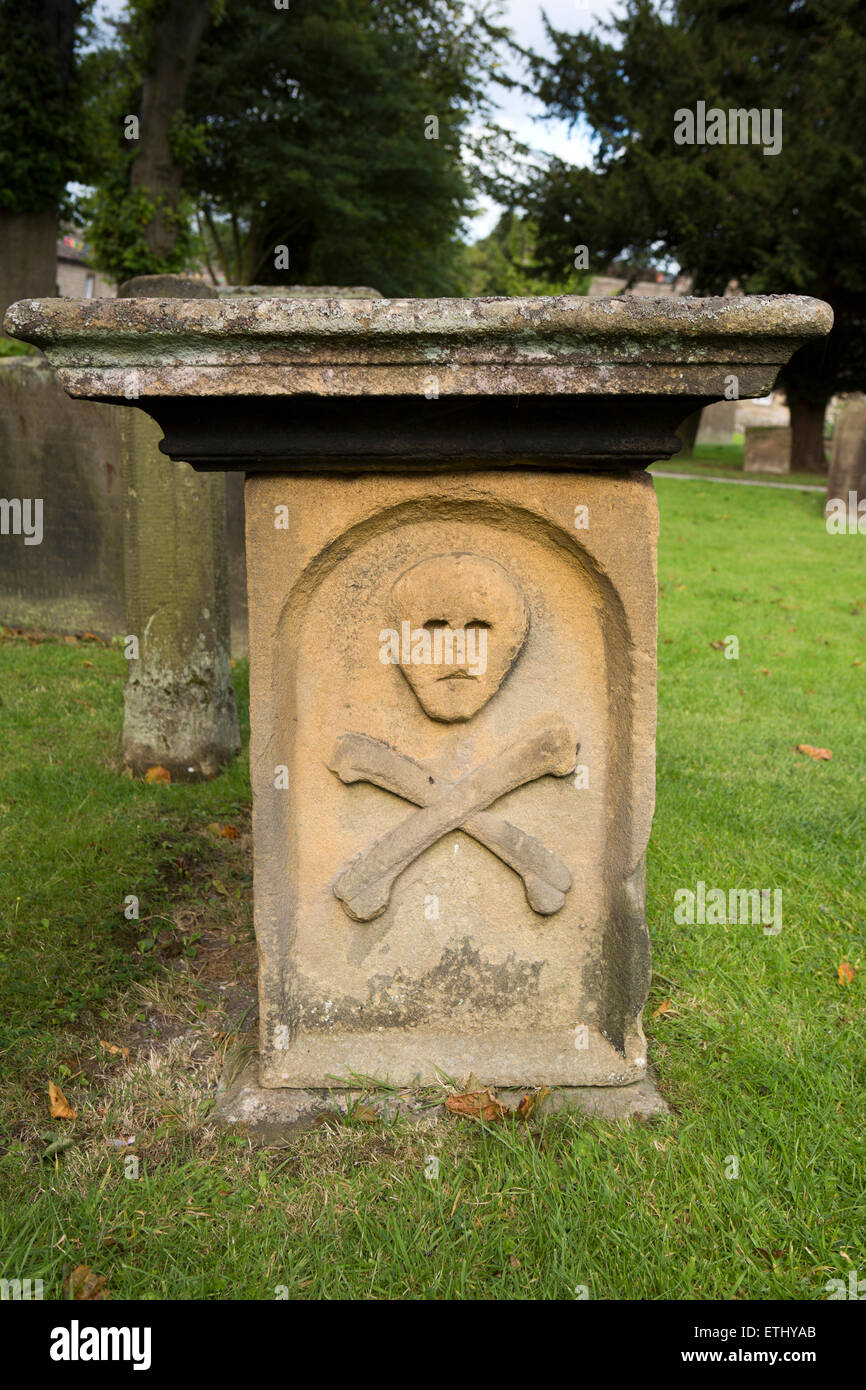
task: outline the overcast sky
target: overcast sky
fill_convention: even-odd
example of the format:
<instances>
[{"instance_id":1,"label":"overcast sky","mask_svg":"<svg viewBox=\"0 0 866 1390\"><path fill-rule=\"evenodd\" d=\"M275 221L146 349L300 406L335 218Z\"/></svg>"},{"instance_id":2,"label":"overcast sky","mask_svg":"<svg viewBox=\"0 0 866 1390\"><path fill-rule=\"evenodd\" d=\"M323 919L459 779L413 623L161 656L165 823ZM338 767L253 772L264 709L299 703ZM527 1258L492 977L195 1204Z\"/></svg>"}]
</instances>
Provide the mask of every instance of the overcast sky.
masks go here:
<instances>
[{"instance_id":1,"label":"overcast sky","mask_svg":"<svg viewBox=\"0 0 866 1390\"><path fill-rule=\"evenodd\" d=\"M504 0L504 20L521 46L543 54L551 52L543 22L543 12L555 28L571 32L592 30L600 22L606 21L617 8L616 0L544 0ZM543 119L545 108L519 91L504 91L497 98L500 104L498 123L514 131L517 138L537 151L556 155L569 163L584 165L591 161L591 142L586 128L571 128L564 121ZM485 199L467 233L472 242L489 232L497 220L498 210Z\"/></svg>"},{"instance_id":2,"label":"overcast sky","mask_svg":"<svg viewBox=\"0 0 866 1390\"><path fill-rule=\"evenodd\" d=\"M504 20L522 46L544 53L549 51L542 18L542 10L546 13L554 27L568 31L587 30L608 19L617 6L615 0L547 0L504 0ZM564 122L535 119L543 114L543 108L521 93L501 91L496 99L500 105L497 121L514 132L517 138L539 151L554 154L573 164L587 164L591 157L591 145L585 129L570 130ZM485 200L469 231L470 240L474 240L488 232L496 221L497 210ZM125 10L125 0L98 0L97 15L116 16Z\"/></svg>"},{"instance_id":3,"label":"overcast sky","mask_svg":"<svg viewBox=\"0 0 866 1390\"><path fill-rule=\"evenodd\" d=\"M550 53L542 18L542 11L547 14L553 27L572 32L593 29L598 22L607 20L616 7L614 0L593 0L586 4L578 0L547 0L543 5L536 0L504 0L505 20L520 45L540 53ZM519 138L545 152L554 153L574 163L586 163L590 156L589 140L582 132L570 131L564 122L532 119L544 114L544 108L521 93L514 92L502 94L501 123L514 129Z\"/></svg>"}]
</instances>

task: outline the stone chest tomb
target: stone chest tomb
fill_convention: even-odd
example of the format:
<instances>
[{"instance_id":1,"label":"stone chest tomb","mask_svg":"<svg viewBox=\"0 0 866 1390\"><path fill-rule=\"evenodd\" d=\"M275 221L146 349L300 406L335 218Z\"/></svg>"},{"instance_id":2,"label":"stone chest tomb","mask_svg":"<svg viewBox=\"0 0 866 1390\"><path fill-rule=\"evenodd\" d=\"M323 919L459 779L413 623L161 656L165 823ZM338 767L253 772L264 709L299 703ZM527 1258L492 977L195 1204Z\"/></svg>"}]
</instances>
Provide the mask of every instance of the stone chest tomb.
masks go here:
<instances>
[{"instance_id":1,"label":"stone chest tomb","mask_svg":"<svg viewBox=\"0 0 866 1390\"><path fill-rule=\"evenodd\" d=\"M164 430L163 451L198 468L246 471L256 926L260 963L260 1087L318 1091L357 1073L401 1083L474 1073L490 1085L620 1089L642 1081L648 1068L641 1018L651 975L645 904L645 855L653 817L656 702L656 502L647 464L676 452L676 427L692 412L724 397L732 373L743 397L765 394L795 348L830 329L830 310L811 299L751 297L721 300L285 300L240 297L224 300L25 301L9 310L7 330L43 346L70 394L143 408Z\"/></svg>"}]
</instances>

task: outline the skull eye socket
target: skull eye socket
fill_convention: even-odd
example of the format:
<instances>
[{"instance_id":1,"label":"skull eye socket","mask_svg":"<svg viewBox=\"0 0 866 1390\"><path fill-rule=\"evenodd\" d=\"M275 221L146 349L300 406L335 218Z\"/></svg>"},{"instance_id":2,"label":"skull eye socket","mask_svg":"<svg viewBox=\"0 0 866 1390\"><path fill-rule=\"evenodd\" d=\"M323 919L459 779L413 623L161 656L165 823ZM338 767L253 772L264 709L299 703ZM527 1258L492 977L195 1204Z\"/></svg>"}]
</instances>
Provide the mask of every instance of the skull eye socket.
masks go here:
<instances>
[{"instance_id":1,"label":"skull eye socket","mask_svg":"<svg viewBox=\"0 0 866 1390\"><path fill-rule=\"evenodd\" d=\"M423 625L425 630L434 630L438 628L450 628L450 625L449 621L443 618L434 618L426 621Z\"/></svg>"},{"instance_id":2,"label":"skull eye socket","mask_svg":"<svg viewBox=\"0 0 866 1390\"><path fill-rule=\"evenodd\" d=\"M472 619L467 624L467 630L472 629L491 629L491 623L482 619Z\"/></svg>"}]
</instances>

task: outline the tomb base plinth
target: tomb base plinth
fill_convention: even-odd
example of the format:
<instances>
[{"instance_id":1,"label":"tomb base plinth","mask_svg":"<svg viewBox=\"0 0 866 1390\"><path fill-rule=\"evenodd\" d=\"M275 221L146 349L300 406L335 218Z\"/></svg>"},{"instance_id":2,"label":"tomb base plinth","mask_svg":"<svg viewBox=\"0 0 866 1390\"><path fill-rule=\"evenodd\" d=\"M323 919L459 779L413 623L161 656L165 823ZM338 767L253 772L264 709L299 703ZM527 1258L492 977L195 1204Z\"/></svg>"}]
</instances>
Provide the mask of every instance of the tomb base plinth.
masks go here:
<instances>
[{"instance_id":1,"label":"tomb base plinth","mask_svg":"<svg viewBox=\"0 0 866 1390\"><path fill-rule=\"evenodd\" d=\"M211 1118L218 1128L242 1134L265 1147L291 1141L293 1136L327 1122L338 1124L350 1117L357 1106L362 1105L366 1124L374 1114L385 1125L399 1118L413 1124L440 1119L447 1113L442 1100L412 1091L380 1093L342 1087L312 1089L263 1087L259 1081L259 1060L255 1058L239 1071L229 1068L221 1081ZM538 1099L531 1110L533 1119L560 1113L576 1113L606 1120L652 1122L671 1112L652 1075L648 1073L642 1081L619 1087L559 1087ZM516 1110L526 1094L521 1088L499 1090L495 1095L509 1110Z\"/></svg>"}]
</instances>

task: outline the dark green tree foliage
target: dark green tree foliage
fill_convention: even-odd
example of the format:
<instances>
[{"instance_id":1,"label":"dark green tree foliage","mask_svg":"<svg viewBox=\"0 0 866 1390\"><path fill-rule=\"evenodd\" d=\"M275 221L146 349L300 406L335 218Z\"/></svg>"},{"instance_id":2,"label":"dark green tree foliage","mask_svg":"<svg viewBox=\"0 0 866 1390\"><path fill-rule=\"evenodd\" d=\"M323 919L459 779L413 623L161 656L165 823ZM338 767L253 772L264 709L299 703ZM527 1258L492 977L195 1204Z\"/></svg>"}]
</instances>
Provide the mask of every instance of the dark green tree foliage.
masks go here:
<instances>
[{"instance_id":1,"label":"dark green tree foliage","mask_svg":"<svg viewBox=\"0 0 866 1390\"><path fill-rule=\"evenodd\" d=\"M81 148L81 93L76 60L76 38L86 31L92 0L0 0L0 208L15 215L59 207L67 181L77 175Z\"/></svg>"},{"instance_id":2,"label":"dark green tree foliage","mask_svg":"<svg viewBox=\"0 0 866 1390\"><path fill-rule=\"evenodd\" d=\"M208 252L235 283L291 283L368 284L388 295L449 293L457 288L458 228L472 200L472 185L460 151L468 122L485 109L485 92L496 57L497 31L484 15L468 13L458 0L294 0L287 11L256 0L228 0L225 19L205 36L186 102L188 120L204 133L203 152L192 160L187 186L198 196Z\"/></svg>"},{"instance_id":3,"label":"dark green tree foliage","mask_svg":"<svg viewBox=\"0 0 866 1390\"><path fill-rule=\"evenodd\" d=\"M800 352L781 377L794 413L794 466L822 466L819 429L826 401L834 391L866 388L866 7L858 0L765 0L761 4L676 0L661 7L647 0L626 0L621 17L593 35L550 31L556 56L532 61L533 87L553 115L588 122L598 141L593 169L577 169L554 160L534 181L527 202L539 226L538 255L553 275L568 265L575 241L587 244L596 267L622 256L633 266L673 258L693 277L696 293L721 293L733 277L750 293L806 293L828 300L836 311L837 325L829 343ZM782 110L782 152L766 156L759 145L674 143L675 112L702 101L709 107Z\"/></svg>"}]
</instances>

